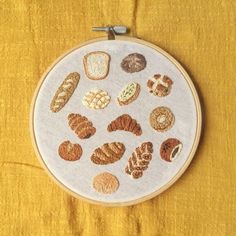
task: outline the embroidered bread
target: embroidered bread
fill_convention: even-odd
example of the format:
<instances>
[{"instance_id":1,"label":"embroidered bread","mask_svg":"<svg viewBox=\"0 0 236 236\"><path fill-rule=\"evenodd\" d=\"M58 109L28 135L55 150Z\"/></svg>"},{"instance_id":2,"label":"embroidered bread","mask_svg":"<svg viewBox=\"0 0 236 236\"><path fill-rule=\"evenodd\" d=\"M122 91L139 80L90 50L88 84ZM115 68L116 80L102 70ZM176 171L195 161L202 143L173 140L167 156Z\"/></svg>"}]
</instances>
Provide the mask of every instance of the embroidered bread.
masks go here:
<instances>
[{"instance_id":1,"label":"embroidered bread","mask_svg":"<svg viewBox=\"0 0 236 236\"><path fill-rule=\"evenodd\" d=\"M121 91L118 96L117 100L118 100L119 105L127 105L136 100L140 92L140 85L138 83L132 82L128 84L121 90Z\"/></svg>"},{"instance_id":2,"label":"embroidered bread","mask_svg":"<svg viewBox=\"0 0 236 236\"><path fill-rule=\"evenodd\" d=\"M175 117L171 110L167 107L162 106L154 109L150 114L149 121L152 128L159 132L164 132L168 130L173 126L175 121Z\"/></svg>"},{"instance_id":3,"label":"embroidered bread","mask_svg":"<svg viewBox=\"0 0 236 236\"><path fill-rule=\"evenodd\" d=\"M129 73L133 73L141 71L141 70L145 69L147 63L145 57L141 54L137 53L133 53L131 54L130 54L123 59L121 63L121 67L125 72Z\"/></svg>"},{"instance_id":4,"label":"embroidered bread","mask_svg":"<svg viewBox=\"0 0 236 236\"><path fill-rule=\"evenodd\" d=\"M174 138L170 138L166 140L161 144L160 151L160 155L162 159L168 162L172 162L173 160L177 158L177 157L181 151L183 146L182 144L178 139Z\"/></svg>"},{"instance_id":5,"label":"embroidered bread","mask_svg":"<svg viewBox=\"0 0 236 236\"><path fill-rule=\"evenodd\" d=\"M100 147L94 150L94 151L91 157L91 161L96 164L103 165L104 165L116 162L116 161L120 160L123 155L125 151L125 147L123 143L117 142L113 142L111 143L106 143L104 144Z\"/></svg>"},{"instance_id":6,"label":"embroidered bread","mask_svg":"<svg viewBox=\"0 0 236 236\"><path fill-rule=\"evenodd\" d=\"M152 78L147 81L147 87L149 88L149 92L156 96L163 97L168 95L171 91L172 86L173 82L169 77L165 75L155 74Z\"/></svg>"},{"instance_id":7,"label":"embroidered bread","mask_svg":"<svg viewBox=\"0 0 236 236\"><path fill-rule=\"evenodd\" d=\"M73 72L68 75L62 83L56 92L53 98L51 103L50 108L52 112L57 112L61 110L69 100L76 88L80 79L80 74L76 72Z\"/></svg>"},{"instance_id":8,"label":"embroidered bread","mask_svg":"<svg viewBox=\"0 0 236 236\"><path fill-rule=\"evenodd\" d=\"M83 60L85 72L88 78L92 80L101 80L106 78L108 74L109 70L110 62L110 55L105 52L101 51L93 51L95 52L91 52L86 55L85 55Z\"/></svg>"},{"instance_id":9,"label":"embroidered bread","mask_svg":"<svg viewBox=\"0 0 236 236\"><path fill-rule=\"evenodd\" d=\"M110 97L106 91L99 89L92 89L91 91L87 92L83 98L82 103L84 105L89 108L96 109L102 109L106 107L109 103L111 98Z\"/></svg>"},{"instance_id":10,"label":"embroidered bread","mask_svg":"<svg viewBox=\"0 0 236 236\"><path fill-rule=\"evenodd\" d=\"M131 117L131 116L127 114L124 114L118 117L109 124L107 128L108 132L110 132L118 130L122 130L126 131L131 132L136 135L139 136L142 134L142 130L140 124L138 124L136 120Z\"/></svg>"},{"instance_id":11,"label":"embroidered bread","mask_svg":"<svg viewBox=\"0 0 236 236\"><path fill-rule=\"evenodd\" d=\"M79 160L81 156L83 151L82 152L82 147L78 144L74 144L67 140L60 144L59 148L58 149L58 153L61 158L68 161L74 161Z\"/></svg>"},{"instance_id":12,"label":"embroidered bread","mask_svg":"<svg viewBox=\"0 0 236 236\"><path fill-rule=\"evenodd\" d=\"M119 187L119 182L116 176L115 176L108 172L103 172L94 177L93 182L93 188L98 192L104 194L110 194L116 192Z\"/></svg>"},{"instance_id":13,"label":"embroidered bread","mask_svg":"<svg viewBox=\"0 0 236 236\"><path fill-rule=\"evenodd\" d=\"M151 161L152 157L153 150L153 146L151 142L145 142L141 144L141 146L136 148L132 155L129 159L126 167L125 168L125 172L130 175L131 175L132 178L137 179L143 176L143 171L147 169L150 161Z\"/></svg>"},{"instance_id":14,"label":"embroidered bread","mask_svg":"<svg viewBox=\"0 0 236 236\"><path fill-rule=\"evenodd\" d=\"M90 137L95 134L96 130L96 128L94 127L92 122L88 120L88 118L79 114L75 114L71 113L70 115L69 113L68 120L70 128L76 133L76 135L81 139L86 139Z\"/></svg>"}]
</instances>

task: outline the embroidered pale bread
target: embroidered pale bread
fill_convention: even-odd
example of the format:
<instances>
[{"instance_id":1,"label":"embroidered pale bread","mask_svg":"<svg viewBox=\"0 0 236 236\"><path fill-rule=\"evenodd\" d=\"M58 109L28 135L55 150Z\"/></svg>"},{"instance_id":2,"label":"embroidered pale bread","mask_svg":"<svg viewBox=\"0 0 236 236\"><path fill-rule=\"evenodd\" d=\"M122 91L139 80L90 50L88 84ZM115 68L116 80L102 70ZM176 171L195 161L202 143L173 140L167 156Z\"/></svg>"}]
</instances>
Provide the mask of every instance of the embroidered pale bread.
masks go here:
<instances>
[{"instance_id":1,"label":"embroidered pale bread","mask_svg":"<svg viewBox=\"0 0 236 236\"><path fill-rule=\"evenodd\" d=\"M130 175L131 175L132 178L137 179L143 176L143 171L147 169L150 161L151 161L152 157L153 149L153 144L150 142L145 142L140 145L142 146L137 147L130 158L129 159L127 164L125 168L125 172Z\"/></svg>"},{"instance_id":2,"label":"embroidered pale bread","mask_svg":"<svg viewBox=\"0 0 236 236\"><path fill-rule=\"evenodd\" d=\"M110 62L110 55L104 52L100 51L94 51L96 52L91 52L86 55L85 55L83 60L85 72L88 78L92 80L101 80L106 78L108 74L109 70Z\"/></svg>"},{"instance_id":3,"label":"embroidered pale bread","mask_svg":"<svg viewBox=\"0 0 236 236\"><path fill-rule=\"evenodd\" d=\"M55 94L51 103L50 108L52 112L57 112L61 110L69 100L76 88L80 79L80 74L76 72L69 74L62 83Z\"/></svg>"},{"instance_id":4,"label":"embroidered pale bread","mask_svg":"<svg viewBox=\"0 0 236 236\"><path fill-rule=\"evenodd\" d=\"M91 157L91 161L96 164L103 165L104 165L116 162L116 161L120 160L123 155L125 151L125 147L123 143L117 142L113 142L111 143L106 143L104 144L100 147L94 150L94 151Z\"/></svg>"},{"instance_id":5,"label":"embroidered pale bread","mask_svg":"<svg viewBox=\"0 0 236 236\"><path fill-rule=\"evenodd\" d=\"M127 114L124 114L118 117L114 120L108 125L107 130L110 132L118 130L122 130L126 131L131 132L136 135L139 136L142 134L142 130L140 124L138 124L136 120L131 117L131 116Z\"/></svg>"},{"instance_id":6,"label":"embroidered pale bread","mask_svg":"<svg viewBox=\"0 0 236 236\"><path fill-rule=\"evenodd\" d=\"M116 192L119 187L119 182L116 176L113 175L107 172L102 172L104 173L98 174L98 175L94 177L93 182L93 187L97 192L105 194L110 194Z\"/></svg>"},{"instance_id":7,"label":"embroidered pale bread","mask_svg":"<svg viewBox=\"0 0 236 236\"><path fill-rule=\"evenodd\" d=\"M93 89L85 94L82 101L83 105L84 105L89 108L96 109L102 109L106 107L109 103L110 101L110 97L106 91L99 89Z\"/></svg>"},{"instance_id":8,"label":"embroidered pale bread","mask_svg":"<svg viewBox=\"0 0 236 236\"><path fill-rule=\"evenodd\" d=\"M86 139L90 137L95 134L96 130L96 128L94 127L92 122L88 120L88 118L79 114L75 114L71 113L70 115L69 113L68 119L69 125L70 127L80 139Z\"/></svg>"},{"instance_id":9,"label":"embroidered pale bread","mask_svg":"<svg viewBox=\"0 0 236 236\"><path fill-rule=\"evenodd\" d=\"M137 83L134 82L127 84L121 91L118 96L117 100L118 100L119 105L127 105L136 100L140 92L140 85Z\"/></svg>"}]
</instances>

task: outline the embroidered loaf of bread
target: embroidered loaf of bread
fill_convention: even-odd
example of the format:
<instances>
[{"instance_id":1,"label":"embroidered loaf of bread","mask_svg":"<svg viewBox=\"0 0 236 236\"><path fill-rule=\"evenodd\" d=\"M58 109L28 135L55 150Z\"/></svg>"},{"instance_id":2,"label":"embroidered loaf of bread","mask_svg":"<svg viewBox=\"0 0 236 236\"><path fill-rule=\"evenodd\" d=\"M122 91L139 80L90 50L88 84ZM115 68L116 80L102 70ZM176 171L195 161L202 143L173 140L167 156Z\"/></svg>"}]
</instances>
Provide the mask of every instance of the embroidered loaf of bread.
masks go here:
<instances>
[{"instance_id":1,"label":"embroidered loaf of bread","mask_svg":"<svg viewBox=\"0 0 236 236\"><path fill-rule=\"evenodd\" d=\"M79 82L80 78L80 74L76 72L73 72L68 75L62 83L56 92L53 98L51 103L50 108L52 112L57 112L61 110L69 100L72 95L74 92Z\"/></svg>"},{"instance_id":2,"label":"embroidered loaf of bread","mask_svg":"<svg viewBox=\"0 0 236 236\"><path fill-rule=\"evenodd\" d=\"M69 113L68 120L70 128L71 128L76 134L80 139L86 139L90 137L95 134L96 130L96 128L94 127L92 122L88 120L88 118L79 114L77 114L71 113L70 115Z\"/></svg>"},{"instance_id":3,"label":"embroidered loaf of bread","mask_svg":"<svg viewBox=\"0 0 236 236\"><path fill-rule=\"evenodd\" d=\"M145 142L140 145L142 146L137 147L130 158L129 159L126 167L125 168L125 172L130 175L135 179L142 177L144 171L148 168L149 162L150 162L152 158L153 148L153 144L150 142Z\"/></svg>"},{"instance_id":4,"label":"embroidered loaf of bread","mask_svg":"<svg viewBox=\"0 0 236 236\"><path fill-rule=\"evenodd\" d=\"M125 147L123 143L117 142L113 142L111 143L106 143L104 144L100 147L94 150L94 151L91 157L91 161L96 164L103 165L104 165L116 162L116 161L120 160L123 155L125 151Z\"/></svg>"},{"instance_id":5,"label":"embroidered loaf of bread","mask_svg":"<svg viewBox=\"0 0 236 236\"><path fill-rule=\"evenodd\" d=\"M110 132L118 130L122 130L126 131L131 132L136 135L139 136L142 134L142 130L140 124L138 124L136 120L131 117L131 116L127 114L124 114L118 117L114 120L108 125L107 130Z\"/></svg>"},{"instance_id":6,"label":"embroidered loaf of bread","mask_svg":"<svg viewBox=\"0 0 236 236\"><path fill-rule=\"evenodd\" d=\"M85 55L83 60L85 72L88 78L92 80L101 80L106 78L108 74L109 70L110 62L110 55L105 52L101 51L94 51L96 52L91 52Z\"/></svg>"}]
</instances>

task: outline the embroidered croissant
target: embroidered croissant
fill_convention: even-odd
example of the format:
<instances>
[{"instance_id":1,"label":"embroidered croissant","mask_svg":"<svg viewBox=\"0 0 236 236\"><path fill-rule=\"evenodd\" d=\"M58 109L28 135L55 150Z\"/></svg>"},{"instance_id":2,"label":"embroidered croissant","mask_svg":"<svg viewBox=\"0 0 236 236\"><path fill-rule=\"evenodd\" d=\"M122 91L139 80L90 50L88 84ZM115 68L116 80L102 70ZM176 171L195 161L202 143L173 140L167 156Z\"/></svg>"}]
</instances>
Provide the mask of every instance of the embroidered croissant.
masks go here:
<instances>
[{"instance_id":1,"label":"embroidered croissant","mask_svg":"<svg viewBox=\"0 0 236 236\"><path fill-rule=\"evenodd\" d=\"M140 125L138 124L136 120L131 117L131 116L127 114L124 114L118 117L114 120L108 125L107 130L110 132L118 130L122 130L131 132L138 136L140 136L142 134L142 130Z\"/></svg>"}]
</instances>

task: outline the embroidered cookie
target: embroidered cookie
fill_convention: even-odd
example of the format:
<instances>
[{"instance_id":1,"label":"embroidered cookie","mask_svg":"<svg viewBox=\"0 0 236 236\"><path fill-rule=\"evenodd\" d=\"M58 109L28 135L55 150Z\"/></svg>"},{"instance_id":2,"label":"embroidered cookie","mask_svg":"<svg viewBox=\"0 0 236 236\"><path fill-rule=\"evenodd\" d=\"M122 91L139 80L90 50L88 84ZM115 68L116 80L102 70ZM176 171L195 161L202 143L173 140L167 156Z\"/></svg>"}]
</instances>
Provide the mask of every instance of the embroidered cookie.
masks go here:
<instances>
[{"instance_id":1,"label":"embroidered cookie","mask_svg":"<svg viewBox=\"0 0 236 236\"><path fill-rule=\"evenodd\" d=\"M94 151L91 157L91 161L96 164L103 165L104 165L116 162L116 161L120 160L123 155L125 151L125 147L123 143L117 142L113 142L111 143L106 143L104 144L100 147L94 150Z\"/></svg>"},{"instance_id":2,"label":"embroidered cookie","mask_svg":"<svg viewBox=\"0 0 236 236\"><path fill-rule=\"evenodd\" d=\"M94 177L93 182L93 187L97 192L105 194L110 194L116 192L119 187L119 182L116 176L113 175L107 172L102 172L104 173L98 174L98 175Z\"/></svg>"},{"instance_id":3,"label":"embroidered cookie","mask_svg":"<svg viewBox=\"0 0 236 236\"><path fill-rule=\"evenodd\" d=\"M125 72L130 73L138 72L142 70L146 67L146 62L147 64L145 57L141 54L137 53L133 53L131 54L130 54L123 59L121 63L121 67Z\"/></svg>"},{"instance_id":4,"label":"embroidered cookie","mask_svg":"<svg viewBox=\"0 0 236 236\"><path fill-rule=\"evenodd\" d=\"M106 91L99 89L93 89L85 94L82 101L83 105L84 105L89 108L96 109L102 109L106 107L109 103L110 101L110 97Z\"/></svg>"},{"instance_id":5,"label":"embroidered cookie","mask_svg":"<svg viewBox=\"0 0 236 236\"><path fill-rule=\"evenodd\" d=\"M118 117L109 124L107 128L108 132L110 132L118 130L122 130L134 133L135 135L140 136L142 134L142 130L140 124L138 124L136 120L131 117L131 116L127 114L124 114Z\"/></svg>"},{"instance_id":6,"label":"embroidered cookie","mask_svg":"<svg viewBox=\"0 0 236 236\"><path fill-rule=\"evenodd\" d=\"M173 138L170 138L166 140L161 144L160 151L160 155L162 159L168 162L172 162L175 158L176 159L180 152L181 152L183 144L177 139Z\"/></svg>"},{"instance_id":7,"label":"embroidered cookie","mask_svg":"<svg viewBox=\"0 0 236 236\"><path fill-rule=\"evenodd\" d=\"M149 120L152 127L154 129L157 131L162 132L166 131L172 127L174 123L175 119L174 115L169 108L165 107L161 106L163 107L158 107L156 108L151 112Z\"/></svg>"},{"instance_id":8,"label":"embroidered cookie","mask_svg":"<svg viewBox=\"0 0 236 236\"><path fill-rule=\"evenodd\" d=\"M121 91L118 96L117 100L118 100L119 105L127 105L136 100L140 92L140 85L137 83L134 82L127 84Z\"/></svg>"},{"instance_id":9,"label":"embroidered cookie","mask_svg":"<svg viewBox=\"0 0 236 236\"><path fill-rule=\"evenodd\" d=\"M76 88L80 79L80 74L76 72L72 73L70 73L62 83L56 92L53 98L51 103L50 108L52 112L57 112L61 110L69 100Z\"/></svg>"},{"instance_id":10,"label":"embroidered cookie","mask_svg":"<svg viewBox=\"0 0 236 236\"><path fill-rule=\"evenodd\" d=\"M88 120L88 118L79 114L75 114L71 113L70 115L69 113L68 120L70 128L76 133L76 135L81 139L86 139L90 137L95 134L96 130L96 128L94 127L92 122Z\"/></svg>"},{"instance_id":11,"label":"embroidered cookie","mask_svg":"<svg viewBox=\"0 0 236 236\"><path fill-rule=\"evenodd\" d=\"M155 74L152 78L147 81L147 87L149 88L149 92L156 96L157 96L161 97L166 96L170 93L172 86L173 82L170 78L165 75Z\"/></svg>"},{"instance_id":12,"label":"embroidered cookie","mask_svg":"<svg viewBox=\"0 0 236 236\"><path fill-rule=\"evenodd\" d=\"M150 162L152 158L153 148L153 144L150 142L145 142L140 145L142 146L137 147L130 158L129 159L127 164L125 168L125 172L130 175L131 175L132 178L137 179L143 176L143 171L144 171L148 168L149 162Z\"/></svg>"},{"instance_id":13,"label":"embroidered cookie","mask_svg":"<svg viewBox=\"0 0 236 236\"><path fill-rule=\"evenodd\" d=\"M99 51L94 51L96 52L91 52L84 56L83 62L84 66L85 72L88 78L92 80L101 80L106 78L108 74L109 70L110 62L110 55L105 52Z\"/></svg>"},{"instance_id":14,"label":"embroidered cookie","mask_svg":"<svg viewBox=\"0 0 236 236\"><path fill-rule=\"evenodd\" d=\"M79 160L82 155L82 151L83 153L81 146L78 144L73 144L69 141L63 141L65 142L61 143L58 149L58 153L61 158L68 161L74 161Z\"/></svg>"}]
</instances>

